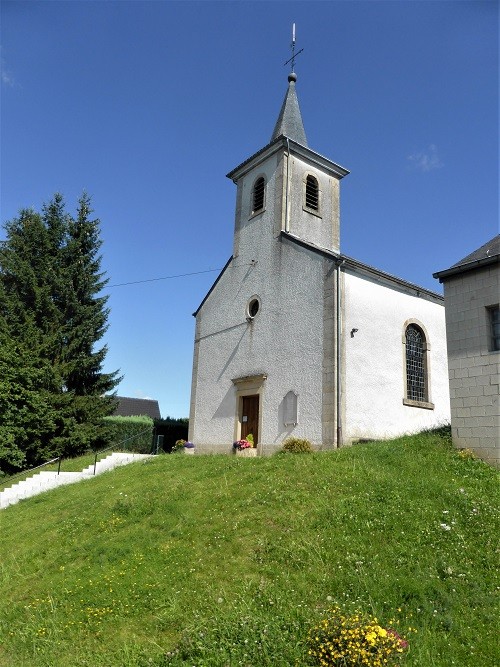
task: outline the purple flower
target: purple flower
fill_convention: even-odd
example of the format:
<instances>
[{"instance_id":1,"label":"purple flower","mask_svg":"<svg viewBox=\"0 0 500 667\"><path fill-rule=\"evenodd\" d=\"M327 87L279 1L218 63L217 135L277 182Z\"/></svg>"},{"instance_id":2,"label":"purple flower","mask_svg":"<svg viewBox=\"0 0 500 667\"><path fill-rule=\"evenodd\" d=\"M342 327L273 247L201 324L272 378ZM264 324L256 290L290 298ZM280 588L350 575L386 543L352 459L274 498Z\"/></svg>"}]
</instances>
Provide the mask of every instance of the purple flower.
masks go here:
<instances>
[{"instance_id":1,"label":"purple flower","mask_svg":"<svg viewBox=\"0 0 500 667\"><path fill-rule=\"evenodd\" d=\"M239 450L241 450L252 447L251 443L245 439L241 439L233 443L233 448Z\"/></svg>"}]
</instances>

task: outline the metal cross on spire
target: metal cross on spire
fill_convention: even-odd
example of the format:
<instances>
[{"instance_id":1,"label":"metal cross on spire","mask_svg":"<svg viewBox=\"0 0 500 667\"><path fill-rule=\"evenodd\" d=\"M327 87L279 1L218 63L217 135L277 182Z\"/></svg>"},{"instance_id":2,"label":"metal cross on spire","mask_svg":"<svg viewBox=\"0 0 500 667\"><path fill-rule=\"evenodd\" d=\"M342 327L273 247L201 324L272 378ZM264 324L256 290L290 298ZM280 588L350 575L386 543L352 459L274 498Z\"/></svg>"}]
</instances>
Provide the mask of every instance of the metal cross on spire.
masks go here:
<instances>
[{"instance_id":1,"label":"metal cross on spire","mask_svg":"<svg viewBox=\"0 0 500 667\"><path fill-rule=\"evenodd\" d=\"M285 62L284 65L291 63L291 72L294 73L295 61L296 56L303 52L304 49L301 49L297 52L295 52L295 44L296 40L295 35L295 23L293 23L292 28L292 40L291 45L292 53L292 57Z\"/></svg>"}]
</instances>

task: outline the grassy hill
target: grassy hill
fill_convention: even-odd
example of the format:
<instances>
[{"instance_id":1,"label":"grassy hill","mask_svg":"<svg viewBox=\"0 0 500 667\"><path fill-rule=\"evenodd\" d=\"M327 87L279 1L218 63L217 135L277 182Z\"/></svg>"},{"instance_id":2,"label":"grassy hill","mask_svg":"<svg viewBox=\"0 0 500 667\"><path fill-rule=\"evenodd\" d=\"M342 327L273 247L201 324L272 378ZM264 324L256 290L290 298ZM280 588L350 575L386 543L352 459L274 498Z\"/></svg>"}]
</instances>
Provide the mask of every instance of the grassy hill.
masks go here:
<instances>
[{"instance_id":1,"label":"grassy hill","mask_svg":"<svg viewBox=\"0 0 500 667\"><path fill-rule=\"evenodd\" d=\"M58 667L271 666L308 665L307 632L336 603L348 612L357 609L377 616L381 623L396 628L410 643L403 665L493 667L500 664L495 596L499 589L495 551L499 527L497 473L485 464L453 451L446 434L429 433L388 442L359 445L335 452L252 459L218 456L162 456L32 498L0 512L1 589L0 610L0 665L8 667Z\"/></svg>"}]
</instances>

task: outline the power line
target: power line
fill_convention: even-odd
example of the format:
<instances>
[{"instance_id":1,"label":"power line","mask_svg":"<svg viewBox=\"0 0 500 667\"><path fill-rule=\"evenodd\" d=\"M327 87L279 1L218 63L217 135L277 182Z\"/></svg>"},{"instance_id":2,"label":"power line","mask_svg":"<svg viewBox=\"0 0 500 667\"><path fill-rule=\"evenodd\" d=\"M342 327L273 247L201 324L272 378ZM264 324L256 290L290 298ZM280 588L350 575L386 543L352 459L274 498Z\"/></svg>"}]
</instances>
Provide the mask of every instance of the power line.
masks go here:
<instances>
[{"instance_id":1,"label":"power line","mask_svg":"<svg viewBox=\"0 0 500 667\"><path fill-rule=\"evenodd\" d=\"M185 277L207 273L220 271L222 269L210 269L196 272L181 274L142 280L126 282L117 284L107 285L108 288L112 287L125 286L144 283L171 279L176 278Z\"/></svg>"},{"instance_id":2,"label":"power line","mask_svg":"<svg viewBox=\"0 0 500 667\"><path fill-rule=\"evenodd\" d=\"M173 275L149 279L140 280L108 285L106 286L107 288L132 285L151 282L155 282L165 280L177 278L186 277L208 273L213 272L218 272L222 271L222 267L217 269L211 269L200 271ZM250 262L249 264L245 264L239 265L233 268L238 268L241 266L255 266L254 262Z\"/></svg>"}]
</instances>

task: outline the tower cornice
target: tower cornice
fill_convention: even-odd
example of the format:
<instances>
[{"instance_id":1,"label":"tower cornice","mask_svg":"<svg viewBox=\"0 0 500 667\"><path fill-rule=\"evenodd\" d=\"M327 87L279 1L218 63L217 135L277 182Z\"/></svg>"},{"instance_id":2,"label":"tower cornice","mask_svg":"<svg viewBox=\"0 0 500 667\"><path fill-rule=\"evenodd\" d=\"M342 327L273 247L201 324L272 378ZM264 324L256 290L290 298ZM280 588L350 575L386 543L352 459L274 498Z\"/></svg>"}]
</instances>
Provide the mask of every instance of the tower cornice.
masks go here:
<instances>
[{"instance_id":1,"label":"tower cornice","mask_svg":"<svg viewBox=\"0 0 500 667\"><path fill-rule=\"evenodd\" d=\"M340 179L349 174L348 170L316 152L284 135L280 135L231 171L226 175L235 183L244 175L277 152L284 151L289 152L320 168L330 175Z\"/></svg>"}]
</instances>

